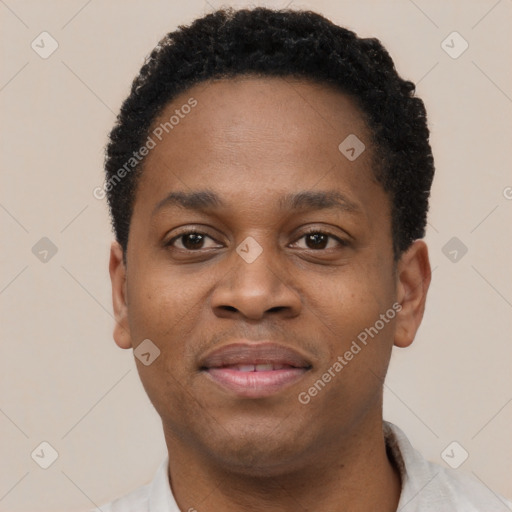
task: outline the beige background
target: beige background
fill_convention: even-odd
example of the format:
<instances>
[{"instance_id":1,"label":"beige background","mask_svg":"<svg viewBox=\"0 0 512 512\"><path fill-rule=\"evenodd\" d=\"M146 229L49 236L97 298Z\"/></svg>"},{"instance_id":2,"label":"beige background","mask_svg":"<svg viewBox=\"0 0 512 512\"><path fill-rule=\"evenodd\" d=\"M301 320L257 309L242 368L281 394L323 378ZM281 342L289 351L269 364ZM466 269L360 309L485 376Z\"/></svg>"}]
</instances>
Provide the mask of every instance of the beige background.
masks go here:
<instances>
[{"instance_id":1,"label":"beige background","mask_svg":"<svg viewBox=\"0 0 512 512\"><path fill-rule=\"evenodd\" d=\"M2 250L0 267L1 342L0 397L0 511L77 511L91 508L150 481L165 452L160 420L140 385L131 351L122 351L113 343L110 286L107 267L111 235L105 200L95 200L91 191L103 182L102 157L106 137L133 78L147 54L164 34L222 4L215 1L134 1L106 0L41 1L1 0L0 5L1 62L0 87L2 173L0 195ZM292 1L289 7L314 9L363 36L377 36L389 50L401 74L418 83L418 93L427 104L437 168L427 237L434 273L425 319L413 347L405 350L395 349L385 391L385 417L399 425L426 457L445 466L441 452L455 439L470 455L458 471L472 472L490 488L512 499L512 448L510 437L512 418L511 325L512 299L512 236L511 122L512 0L452 1L330 1L304 2ZM45 440L60 454L56 462L45 471L32 460L31 453ZM30 46L41 31L48 31L60 46L48 59L42 59ZM468 50L455 60L444 51L440 43L455 30L470 44ZM59 250L44 264L31 251L41 237L48 237ZM468 252L454 264L441 250L455 236L467 246ZM283 8L289 0L264 4ZM223 5L248 5L242 1Z\"/></svg>"}]
</instances>

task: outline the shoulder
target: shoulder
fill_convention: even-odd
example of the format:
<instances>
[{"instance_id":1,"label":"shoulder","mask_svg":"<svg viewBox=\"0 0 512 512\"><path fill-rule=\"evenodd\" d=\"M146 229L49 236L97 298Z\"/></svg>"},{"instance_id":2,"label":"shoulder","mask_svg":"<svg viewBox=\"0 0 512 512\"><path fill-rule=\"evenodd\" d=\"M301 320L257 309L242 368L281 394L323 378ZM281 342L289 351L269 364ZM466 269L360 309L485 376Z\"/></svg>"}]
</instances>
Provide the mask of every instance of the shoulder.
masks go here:
<instances>
[{"instance_id":1,"label":"shoulder","mask_svg":"<svg viewBox=\"0 0 512 512\"><path fill-rule=\"evenodd\" d=\"M154 512L164 510L171 512L180 512L176 504L172 495L168 478L168 455L166 455L162 461L154 476L152 481L139 487L127 494L88 512Z\"/></svg>"},{"instance_id":2,"label":"shoulder","mask_svg":"<svg viewBox=\"0 0 512 512\"><path fill-rule=\"evenodd\" d=\"M475 477L469 474L455 470L443 467L431 462L427 462L431 470L433 477L432 486L429 493L430 499L433 507L432 510L475 512L505 512L512 509L512 503L492 490L485 484Z\"/></svg>"},{"instance_id":3,"label":"shoulder","mask_svg":"<svg viewBox=\"0 0 512 512\"><path fill-rule=\"evenodd\" d=\"M489 488L477 478L462 471L443 467L427 460L412 446L404 432L395 425L384 421L384 430L387 446L401 474L402 480L402 491L398 508L402 512L506 512L512 510L512 503Z\"/></svg>"},{"instance_id":4,"label":"shoulder","mask_svg":"<svg viewBox=\"0 0 512 512\"><path fill-rule=\"evenodd\" d=\"M101 507L90 510L89 512L149 512L149 506L150 484L148 484L138 488L123 496L118 498L111 502L100 506Z\"/></svg>"}]
</instances>

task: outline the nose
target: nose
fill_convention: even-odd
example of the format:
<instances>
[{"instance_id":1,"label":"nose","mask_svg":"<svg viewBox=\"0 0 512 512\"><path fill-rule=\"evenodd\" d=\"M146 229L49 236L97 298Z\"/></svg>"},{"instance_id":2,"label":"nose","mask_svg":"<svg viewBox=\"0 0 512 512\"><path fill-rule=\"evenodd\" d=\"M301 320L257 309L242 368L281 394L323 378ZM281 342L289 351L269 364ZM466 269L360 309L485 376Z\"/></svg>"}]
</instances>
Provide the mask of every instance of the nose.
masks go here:
<instances>
[{"instance_id":1,"label":"nose","mask_svg":"<svg viewBox=\"0 0 512 512\"><path fill-rule=\"evenodd\" d=\"M267 313L279 313L288 318L296 316L300 313L302 305L301 297L294 284L292 276L293 272L291 268L287 268L287 262L272 250L263 248L258 244L241 245L230 256L230 261L226 263L230 266L231 270L224 274L216 286L212 295L212 308L217 316L226 318L235 315L241 315L249 319L257 320L262 319Z\"/></svg>"}]
</instances>

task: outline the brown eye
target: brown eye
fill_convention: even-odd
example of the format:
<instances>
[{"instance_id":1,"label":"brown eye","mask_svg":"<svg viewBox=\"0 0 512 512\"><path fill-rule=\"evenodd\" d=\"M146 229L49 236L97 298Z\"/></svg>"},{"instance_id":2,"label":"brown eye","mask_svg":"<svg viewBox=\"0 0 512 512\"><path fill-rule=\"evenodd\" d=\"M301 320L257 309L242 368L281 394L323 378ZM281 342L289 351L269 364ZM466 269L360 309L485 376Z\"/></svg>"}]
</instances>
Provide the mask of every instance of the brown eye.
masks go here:
<instances>
[{"instance_id":1,"label":"brown eye","mask_svg":"<svg viewBox=\"0 0 512 512\"><path fill-rule=\"evenodd\" d=\"M347 243L339 238L331 234L320 231L311 231L301 236L300 240L304 239L306 245L305 249L318 250L322 250L326 249L335 248L337 244L342 247L347 245ZM328 246L331 240L334 242L334 245Z\"/></svg>"},{"instance_id":2,"label":"brown eye","mask_svg":"<svg viewBox=\"0 0 512 512\"><path fill-rule=\"evenodd\" d=\"M209 239L213 241L213 239L204 233L199 232L195 231L189 231L181 234L171 239L166 245L178 249L192 251L201 249L205 249L204 244L206 239ZM178 241L178 245L174 244Z\"/></svg>"},{"instance_id":3,"label":"brown eye","mask_svg":"<svg viewBox=\"0 0 512 512\"><path fill-rule=\"evenodd\" d=\"M305 235L306 243L313 245L308 248L319 249L324 249L327 244L329 237L328 235L321 233L313 233Z\"/></svg>"}]
</instances>

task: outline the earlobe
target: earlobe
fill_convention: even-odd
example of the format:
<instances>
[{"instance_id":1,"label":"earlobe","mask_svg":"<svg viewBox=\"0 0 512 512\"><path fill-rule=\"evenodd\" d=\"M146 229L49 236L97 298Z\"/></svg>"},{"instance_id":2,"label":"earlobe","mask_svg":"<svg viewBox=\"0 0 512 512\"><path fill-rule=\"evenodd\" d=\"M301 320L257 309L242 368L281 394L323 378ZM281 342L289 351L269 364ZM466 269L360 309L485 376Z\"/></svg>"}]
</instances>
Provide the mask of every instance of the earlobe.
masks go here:
<instances>
[{"instance_id":1,"label":"earlobe","mask_svg":"<svg viewBox=\"0 0 512 512\"><path fill-rule=\"evenodd\" d=\"M126 298L126 268L123 259L123 250L118 242L113 241L111 245L110 255L109 270L112 288L112 297L115 322L113 336L117 345L121 348L127 349L132 347L131 338L129 328L127 303Z\"/></svg>"},{"instance_id":2,"label":"earlobe","mask_svg":"<svg viewBox=\"0 0 512 512\"><path fill-rule=\"evenodd\" d=\"M396 317L394 345L402 348L411 345L422 320L425 308L426 298L431 279L431 271L427 245L421 240L416 240L408 250L403 253L397 265L397 299L400 304L401 308Z\"/></svg>"}]
</instances>

